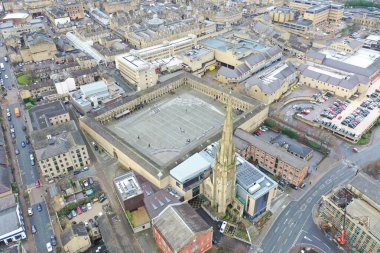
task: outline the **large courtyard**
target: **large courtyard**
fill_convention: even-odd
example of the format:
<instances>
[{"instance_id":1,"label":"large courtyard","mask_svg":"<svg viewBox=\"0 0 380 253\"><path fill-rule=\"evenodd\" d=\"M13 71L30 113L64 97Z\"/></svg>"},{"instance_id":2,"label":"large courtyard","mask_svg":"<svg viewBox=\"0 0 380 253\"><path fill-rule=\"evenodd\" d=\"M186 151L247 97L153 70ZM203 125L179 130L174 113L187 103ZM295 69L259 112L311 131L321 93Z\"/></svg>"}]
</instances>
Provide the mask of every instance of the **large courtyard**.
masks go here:
<instances>
[{"instance_id":1,"label":"large courtyard","mask_svg":"<svg viewBox=\"0 0 380 253\"><path fill-rule=\"evenodd\" d=\"M214 133L219 132L223 124L225 111L224 105L196 90L186 87L182 87L176 90L174 94L167 94L157 101L147 105L143 108L119 120L113 122L107 127L130 145L160 165L164 165L173 161L179 158L190 150L198 146L209 138Z\"/></svg>"}]
</instances>

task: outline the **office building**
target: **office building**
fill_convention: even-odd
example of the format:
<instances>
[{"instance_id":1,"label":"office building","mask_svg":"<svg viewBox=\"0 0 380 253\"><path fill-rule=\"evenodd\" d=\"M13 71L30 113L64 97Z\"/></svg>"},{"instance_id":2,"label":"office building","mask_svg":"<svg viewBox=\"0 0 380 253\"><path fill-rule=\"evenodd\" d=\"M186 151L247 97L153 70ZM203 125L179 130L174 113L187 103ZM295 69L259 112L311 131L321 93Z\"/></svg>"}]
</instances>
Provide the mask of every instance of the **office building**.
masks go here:
<instances>
[{"instance_id":1,"label":"office building","mask_svg":"<svg viewBox=\"0 0 380 253\"><path fill-rule=\"evenodd\" d=\"M137 209L140 207L144 206L144 201L143 203L144 196L143 192L137 179L134 173L131 171L127 173L117 177L113 181L115 190L117 194L120 203L124 211L132 211Z\"/></svg>"},{"instance_id":2,"label":"office building","mask_svg":"<svg viewBox=\"0 0 380 253\"><path fill-rule=\"evenodd\" d=\"M58 101L53 102L33 107L28 112L31 123L34 130L38 130L65 123L71 120L70 115L62 101L58 99Z\"/></svg>"}]
</instances>

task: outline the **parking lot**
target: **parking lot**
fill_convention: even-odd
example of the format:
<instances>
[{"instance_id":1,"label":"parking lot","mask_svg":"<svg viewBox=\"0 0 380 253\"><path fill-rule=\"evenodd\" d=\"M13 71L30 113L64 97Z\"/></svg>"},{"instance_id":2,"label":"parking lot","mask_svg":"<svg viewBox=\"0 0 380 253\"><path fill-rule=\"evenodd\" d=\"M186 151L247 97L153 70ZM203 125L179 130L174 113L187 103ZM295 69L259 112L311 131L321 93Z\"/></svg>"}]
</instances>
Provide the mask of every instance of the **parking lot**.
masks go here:
<instances>
[{"instance_id":1,"label":"parking lot","mask_svg":"<svg viewBox=\"0 0 380 253\"><path fill-rule=\"evenodd\" d=\"M77 214L77 216L72 218L70 221L67 218L66 220L71 223L73 222L80 223L78 222L83 222L86 224L90 219L94 220L94 217L97 216L101 216L103 213L104 212L103 207L104 206L108 204L108 200L106 200L106 201L102 203L96 202L92 204L92 208L91 209L81 213L82 214Z\"/></svg>"},{"instance_id":2,"label":"parking lot","mask_svg":"<svg viewBox=\"0 0 380 253\"><path fill-rule=\"evenodd\" d=\"M356 141L360 139L361 135L367 131L374 123L380 115L380 88L375 88L380 85L380 81L379 79L374 87L370 87L367 93L358 98L350 100L346 100L331 96L326 96L326 94L317 99L312 106L312 110L306 110L300 109L298 116L305 119L319 124L323 127L351 140Z\"/></svg>"}]
</instances>

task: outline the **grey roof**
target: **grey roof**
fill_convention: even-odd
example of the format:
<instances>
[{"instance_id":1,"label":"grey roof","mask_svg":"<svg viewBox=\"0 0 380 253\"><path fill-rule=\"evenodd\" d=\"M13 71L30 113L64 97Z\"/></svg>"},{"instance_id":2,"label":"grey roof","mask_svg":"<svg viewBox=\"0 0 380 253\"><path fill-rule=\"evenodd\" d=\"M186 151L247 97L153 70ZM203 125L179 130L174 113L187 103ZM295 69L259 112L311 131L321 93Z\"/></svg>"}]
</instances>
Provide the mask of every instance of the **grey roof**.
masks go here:
<instances>
[{"instance_id":1,"label":"grey roof","mask_svg":"<svg viewBox=\"0 0 380 253\"><path fill-rule=\"evenodd\" d=\"M156 217L169 205L179 203L179 200L165 190L161 190L155 193L151 192L147 192L146 196L144 199L144 204L150 218L152 219Z\"/></svg>"},{"instance_id":2,"label":"grey roof","mask_svg":"<svg viewBox=\"0 0 380 253\"><path fill-rule=\"evenodd\" d=\"M73 120L57 125L44 129L37 131L32 132L31 137L32 142L35 150L36 156L38 160L44 160L48 158L52 157L68 152L72 148L79 145L85 145L84 141L78 128ZM46 137L49 135L51 136L51 141Z\"/></svg>"},{"instance_id":3,"label":"grey roof","mask_svg":"<svg viewBox=\"0 0 380 253\"><path fill-rule=\"evenodd\" d=\"M352 181L350 183L351 186L355 188L369 198L375 202L376 204L380 205L380 183L379 181L372 178L368 175L364 173L359 173L358 175L354 177Z\"/></svg>"},{"instance_id":4,"label":"grey roof","mask_svg":"<svg viewBox=\"0 0 380 253\"><path fill-rule=\"evenodd\" d=\"M222 66L218 71L218 75L222 75L230 78L235 78L241 76L241 74L238 70L238 69L234 68L236 69L231 69L224 66Z\"/></svg>"},{"instance_id":5,"label":"grey roof","mask_svg":"<svg viewBox=\"0 0 380 253\"><path fill-rule=\"evenodd\" d=\"M11 181L10 172L10 168L9 168L5 166L0 165L0 194L10 191L11 191Z\"/></svg>"},{"instance_id":6,"label":"grey roof","mask_svg":"<svg viewBox=\"0 0 380 253\"><path fill-rule=\"evenodd\" d=\"M192 240L197 233L206 231L212 229L196 212L188 203L183 203L181 204L168 206L154 221L153 223L157 228L160 232L162 236L174 252L180 249L184 246L191 240Z\"/></svg>"},{"instance_id":7,"label":"grey roof","mask_svg":"<svg viewBox=\"0 0 380 253\"><path fill-rule=\"evenodd\" d=\"M50 125L48 118L55 116L56 116L67 113L66 109L62 101L59 100L57 101L41 105L34 107L29 110L29 115L31 120L32 126L34 130L41 129L51 126Z\"/></svg>"},{"instance_id":8,"label":"grey roof","mask_svg":"<svg viewBox=\"0 0 380 253\"><path fill-rule=\"evenodd\" d=\"M322 61L326 58L326 55L323 54L313 50L308 52L307 52L305 56L307 57L305 58L312 58Z\"/></svg>"},{"instance_id":9,"label":"grey roof","mask_svg":"<svg viewBox=\"0 0 380 253\"><path fill-rule=\"evenodd\" d=\"M61 240L63 245L65 245L70 242L71 239L75 236L88 236L88 233L84 223L76 223L78 224L73 224L64 230L62 234L61 235Z\"/></svg>"},{"instance_id":10,"label":"grey roof","mask_svg":"<svg viewBox=\"0 0 380 253\"><path fill-rule=\"evenodd\" d=\"M355 49L359 48L363 46L363 43L357 40L350 40L348 45L352 48Z\"/></svg>"},{"instance_id":11,"label":"grey roof","mask_svg":"<svg viewBox=\"0 0 380 253\"><path fill-rule=\"evenodd\" d=\"M266 60L265 54L263 53L260 53L256 54L252 54L242 59L243 60L244 60L249 64L252 66L256 65L257 64Z\"/></svg>"},{"instance_id":12,"label":"grey roof","mask_svg":"<svg viewBox=\"0 0 380 253\"><path fill-rule=\"evenodd\" d=\"M348 76L348 78L344 78L340 79L329 75L314 71L308 68L305 68L302 72L301 70L302 75L307 77L327 83L335 86L339 86L344 88L347 89L352 89L359 85L361 83L360 82L359 78L355 75Z\"/></svg>"},{"instance_id":13,"label":"grey roof","mask_svg":"<svg viewBox=\"0 0 380 253\"><path fill-rule=\"evenodd\" d=\"M248 143L252 146L256 147L261 150L275 157L277 157L284 162L296 168L297 169L303 169L306 165L307 167L307 163L306 161L291 154L279 147L266 142L255 136L239 128L237 130L236 128L234 135L238 138L239 138ZM244 143L240 142L241 143L235 143L236 147L244 147ZM235 142L236 138L234 138Z\"/></svg>"},{"instance_id":14,"label":"grey roof","mask_svg":"<svg viewBox=\"0 0 380 253\"><path fill-rule=\"evenodd\" d=\"M0 198L0 225L1 223L0 230L0 235L3 235L11 232L20 228L20 223L16 210L18 206L15 200L15 196L13 194Z\"/></svg>"},{"instance_id":15,"label":"grey roof","mask_svg":"<svg viewBox=\"0 0 380 253\"><path fill-rule=\"evenodd\" d=\"M286 136L279 134L279 135L272 139L271 142L272 144L276 143L280 145L288 144L288 151L292 153L298 154L299 156L304 157L308 156L313 150L309 147L303 144L297 142L290 138L289 138Z\"/></svg>"}]
</instances>

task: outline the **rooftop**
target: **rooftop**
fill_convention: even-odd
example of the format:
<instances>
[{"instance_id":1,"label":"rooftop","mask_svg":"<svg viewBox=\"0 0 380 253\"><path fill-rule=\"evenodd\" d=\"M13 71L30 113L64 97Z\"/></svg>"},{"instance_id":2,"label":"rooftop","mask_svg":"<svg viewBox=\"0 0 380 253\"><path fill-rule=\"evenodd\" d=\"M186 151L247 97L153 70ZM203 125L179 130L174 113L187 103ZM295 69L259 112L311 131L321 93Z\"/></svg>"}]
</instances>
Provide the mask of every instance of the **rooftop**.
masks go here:
<instances>
[{"instance_id":1,"label":"rooftop","mask_svg":"<svg viewBox=\"0 0 380 253\"><path fill-rule=\"evenodd\" d=\"M235 130L234 137L234 142L237 148L241 150L245 150L249 145L256 147L273 156L277 157L284 162L296 168L301 170L309 164L306 161L291 154L281 148L281 147L270 144L258 138L250 133L238 128Z\"/></svg>"},{"instance_id":2,"label":"rooftop","mask_svg":"<svg viewBox=\"0 0 380 253\"><path fill-rule=\"evenodd\" d=\"M173 205L169 206L156 217L153 221L153 225L157 227L165 241L169 244L173 251L177 251L187 244L191 240L192 240L197 233L206 231L212 229L196 212L188 203L180 203L182 204Z\"/></svg>"},{"instance_id":3,"label":"rooftop","mask_svg":"<svg viewBox=\"0 0 380 253\"><path fill-rule=\"evenodd\" d=\"M0 225L1 223L0 230L0 235L3 235L11 232L16 230L20 228L20 222L18 213L17 208L18 210L18 206L15 200L15 196L12 194L7 196L0 198Z\"/></svg>"},{"instance_id":4,"label":"rooftop","mask_svg":"<svg viewBox=\"0 0 380 253\"><path fill-rule=\"evenodd\" d=\"M33 107L28 111L32 126L34 130L42 129L46 128L50 126L49 118L67 113L66 109L62 101L58 99L58 101L53 102Z\"/></svg>"},{"instance_id":5,"label":"rooftop","mask_svg":"<svg viewBox=\"0 0 380 253\"><path fill-rule=\"evenodd\" d=\"M6 14L4 18L3 19L3 20L20 19L26 19L29 15L29 13L25 12L16 12L14 13L10 13Z\"/></svg>"},{"instance_id":6,"label":"rooftop","mask_svg":"<svg viewBox=\"0 0 380 253\"><path fill-rule=\"evenodd\" d=\"M379 182L371 178L371 177L364 173L359 173L350 183L350 185L365 195L372 200L377 204L380 205L380 193L379 195L380 190L380 186Z\"/></svg>"},{"instance_id":7,"label":"rooftop","mask_svg":"<svg viewBox=\"0 0 380 253\"><path fill-rule=\"evenodd\" d=\"M143 192L141 188L137 179L132 171L117 177L113 179L116 188L119 195L123 201L128 199L137 195L143 194Z\"/></svg>"},{"instance_id":8,"label":"rooftop","mask_svg":"<svg viewBox=\"0 0 380 253\"><path fill-rule=\"evenodd\" d=\"M72 148L78 145L85 145L84 141L82 137L78 128L73 120L57 125L44 129L32 132L31 136L31 140L35 150L36 156L38 160L44 160L48 158L53 157L68 152Z\"/></svg>"},{"instance_id":9,"label":"rooftop","mask_svg":"<svg viewBox=\"0 0 380 253\"><path fill-rule=\"evenodd\" d=\"M199 41L199 44L210 48L219 50L224 51L232 51L239 55L245 53L249 51L264 52L269 48L267 46L251 39L244 38L242 35L236 34L227 33L218 36L206 39Z\"/></svg>"},{"instance_id":10,"label":"rooftop","mask_svg":"<svg viewBox=\"0 0 380 253\"><path fill-rule=\"evenodd\" d=\"M76 236L88 236L88 233L84 223L79 223L77 224L72 224L66 228L64 230L62 234L61 233L61 238L63 246L64 246L71 241L72 238Z\"/></svg>"},{"instance_id":11,"label":"rooftop","mask_svg":"<svg viewBox=\"0 0 380 253\"><path fill-rule=\"evenodd\" d=\"M161 190L159 191L154 193L151 191L148 192L146 197L144 199L144 204L150 218L153 219L159 215L166 207L172 204L180 203L178 199L167 191L165 190Z\"/></svg>"},{"instance_id":12,"label":"rooftop","mask_svg":"<svg viewBox=\"0 0 380 253\"><path fill-rule=\"evenodd\" d=\"M337 51L332 49L324 48L326 49L321 49L319 52L325 55L329 59L337 60L341 62L345 63L358 67L363 68L367 68L375 62L375 61L380 59L380 52L378 51L373 50L364 48L360 48L358 51L353 54L342 52Z\"/></svg>"}]
</instances>

